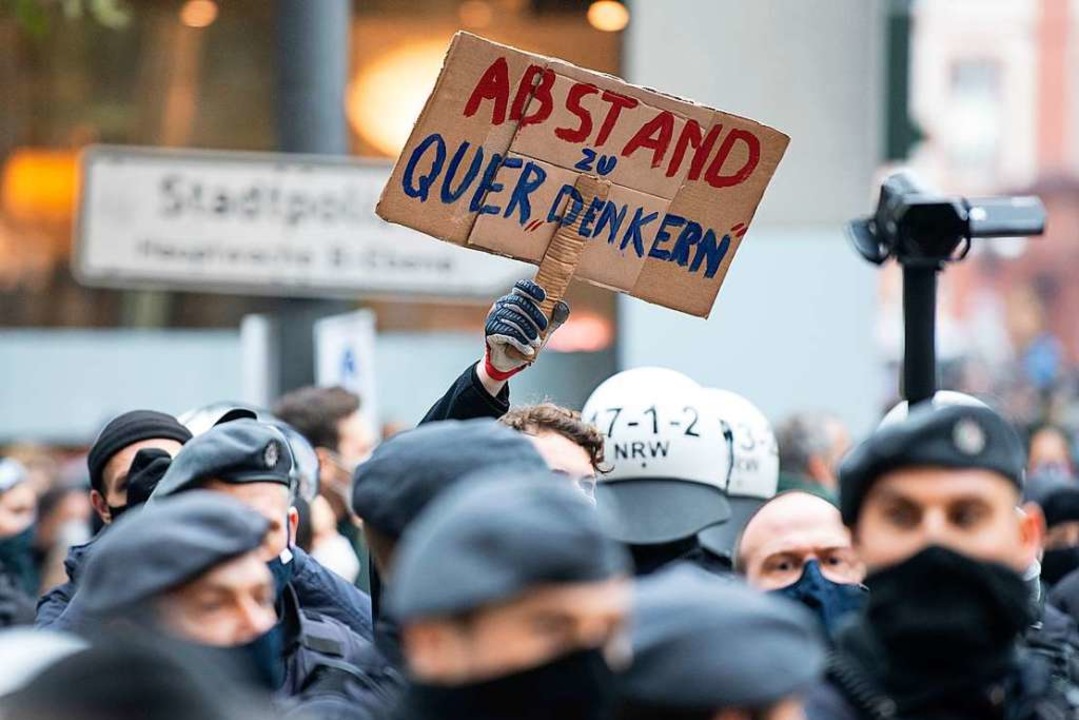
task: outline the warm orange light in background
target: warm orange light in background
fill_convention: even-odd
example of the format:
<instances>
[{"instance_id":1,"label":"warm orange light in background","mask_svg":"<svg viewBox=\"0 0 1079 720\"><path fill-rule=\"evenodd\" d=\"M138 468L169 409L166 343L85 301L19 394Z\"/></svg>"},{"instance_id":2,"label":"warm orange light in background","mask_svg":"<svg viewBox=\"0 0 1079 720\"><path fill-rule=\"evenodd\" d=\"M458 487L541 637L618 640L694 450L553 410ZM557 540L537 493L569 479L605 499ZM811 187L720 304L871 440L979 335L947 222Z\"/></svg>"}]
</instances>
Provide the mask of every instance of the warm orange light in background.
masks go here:
<instances>
[{"instance_id":1,"label":"warm orange light in background","mask_svg":"<svg viewBox=\"0 0 1079 720\"><path fill-rule=\"evenodd\" d=\"M466 0L459 5L458 13L459 19L464 26L472 28L481 28L489 26L494 18L494 11L490 3L485 0Z\"/></svg>"},{"instance_id":2,"label":"warm orange light in background","mask_svg":"<svg viewBox=\"0 0 1079 720\"><path fill-rule=\"evenodd\" d=\"M0 179L0 206L11 219L18 221L69 221L74 214L78 184L77 153L73 151L35 148L24 148L13 151L4 165Z\"/></svg>"},{"instance_id":3,"label":"warm orange light in background","mask_svg":"<svg viewBox=\"0 0 1079 720\"><path fill-rule=\"evenodd\" d=\"M606 32L617 32L622 30L628 25L630 17L629 12L625 5L615 0L597 0L590 5L587 14L588 22L598 30Z\"/></svg>"},{"instance_id":4,"label":"warm orange light in background","mask_svg":"<svg viewBox=\"0 0 1079 720\"><path fill-rule=\"evenodd\" d=\"M346 111L353 130L383 154L390 156L399 155L437 79L447 47L447 39L438 40L409 45L387 53L364 68L350 84L346 98Z\"/></svg>"},{"instance_id":5,"label":"warm orange light in background","mask_svg":"<svg viewBox=\"0 0 1079 720\"><path fill-rule=\"evenodd\" d=\"M204 28L209 26L216 20L218 13L218 5L212 0L188 0L183 6L180 12L180 19L183 24L189 27L196 28Z\"/></svg>"},{"instance_id":6,"label":"warm orange light in background","mask_svg":"<svg viewBox=\"0 0 1079 720\"><path fill-rule=\"evenodd\" d=\"M614 340L614 331L610 320L597 314L585 311L571 315L567 322L552 335L546 345L546 349L559 352L598 352L610 347Z\"/></svg>"}]
</instances>

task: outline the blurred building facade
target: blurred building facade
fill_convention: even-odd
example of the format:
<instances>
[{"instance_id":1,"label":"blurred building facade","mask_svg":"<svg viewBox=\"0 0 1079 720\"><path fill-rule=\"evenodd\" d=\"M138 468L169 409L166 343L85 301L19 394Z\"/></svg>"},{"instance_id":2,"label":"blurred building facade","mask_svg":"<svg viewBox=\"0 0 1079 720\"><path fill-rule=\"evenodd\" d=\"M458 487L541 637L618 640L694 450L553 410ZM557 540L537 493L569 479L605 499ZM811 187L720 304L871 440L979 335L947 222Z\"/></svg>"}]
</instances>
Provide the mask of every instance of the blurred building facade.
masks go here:
<instances>
[{"instance_id":1,"label":"blurred building facade","mask_svg":"<svg viewBox=\"0 0 1079 720\"><path fill-rule=\"evenodd\" d=\"M946 192L969 196L1030 193L1039 194L1049 211L1047 234L1037 239L1016 238L975 244L970 259L944 273L941 326L945 384L986 396L1026 424L1048 419L1073 425L1079 420L1076 369L1079 364L1079 329L1072 319L1079 313L1079 291L1072 279L1079 266L1079 43L1079 3L1069 0L925 0L913 3L911 109L924 138L913 155L912 164L932 185ZM895 364L901 348L899 278L892 272L883 283L880 334L887 357Z\"/></svg>"},{"instance_id":2,"label":"blurred building facade","mask_svg":"<svg viewBox=\"0 0 1079 720\"><path fill-rule=\"evenodd\" d=\"M275 31L279 4L255 0L121 0L57 3L46 1L0 5L0 198L0 339L0 372L25 381L0 390L0 443L26 438L83 443L107 416L136 404L176 412L223 396L243 400L241 320L249 314L272 314L283 307L276 298L156 290L131 292L81 287L70 270L79 149L93 143L266 152L278 148L274 78L282 63ZM596 15L589 0L347 0L352 8L348 81L340 111L347 120L351 153L362 157L394 159L434 83L452 33L463 28L499 41L617 75L621 68L622 26ZM386 421L413 423L467 362L482 352L482 322L490 303L450 298L435 303L407 297L360 297L337 308L369 307L377 313L380 336L377 363L383 367L381 400ZM577 404L614 366L615 299L606 291L581 285L571 290L572 319L553 341L549 360L517 384L520 398L548 396Z\"/></svg>"},{"instance_id":3,"label":"blurred building facade","mask_svg":"<svg viewBox=\"0 0 1079 720\"><path fill-rule=\"evenodd\" d=\"M705 383L743 392L773 417L810 406L834 410L863 430L896 395L901 332L898 277L859 261L844 239L844 224L871 209L885 148L890 73L886 29L895 13L910 13L909 108L922 137L910 160L928 182L949 193L1038 192L1050 208L1050 229L1045 239L980 243L967 263L949 269L942 285L941 351L946 385L987 395L1023 419L1071 413L1079 353L1079 292L1068 277L1079 258L1079 188L1074 179L1079 167L1079 0L754 0L630 0L626 3L580 0L353 0L348 80L343 103L350 152L361 157L393 158L436 77L448 39L460 28L764 121L793 139L708 321L685 317L582 284L570 290L574 314L542 362L514 382L517 401L547 397L574 404L618 365L664 364L681 369ZM109 413L140 404L173 411L244 392L240 320L281 309L278 299L169 291L127 292L80 287L69 271L78 150L91 142L254 151L275 149L275 4L254 0L168 0L73 2L27 18L0 11L0 16L0 338L0 372L25 381L0 385L0 443L17 439L20 426L33 438L80 443ZM413 422L449 379L478 354L486 302L360 297L354 302L378 313L380 397L387 421ZM90 8L121 9L97 18Z\"/></svg>"},{"instance_id":4,"label":"blurred building facade","mask_svg":"<svg viewBox=\"0 0 1079 720\"><path fill-rule=\"evenodd\" d=\"M870 209L874 174L883 154L884 3L873 0L832 0L823 4L795 0L714 0L709 2L637 0L627 46L627 78L758 120L789 134L791 142L731 268L708 321L682 316L621 297L620 358L623 365L666 365L684 371L702 383L744 394L775 420L794 410L827 409L838 413L858 431L868 429L877 416L885 391L873 334L878 271L859 259L844 237L844 223Z\"/></svg>"}]
</instances>

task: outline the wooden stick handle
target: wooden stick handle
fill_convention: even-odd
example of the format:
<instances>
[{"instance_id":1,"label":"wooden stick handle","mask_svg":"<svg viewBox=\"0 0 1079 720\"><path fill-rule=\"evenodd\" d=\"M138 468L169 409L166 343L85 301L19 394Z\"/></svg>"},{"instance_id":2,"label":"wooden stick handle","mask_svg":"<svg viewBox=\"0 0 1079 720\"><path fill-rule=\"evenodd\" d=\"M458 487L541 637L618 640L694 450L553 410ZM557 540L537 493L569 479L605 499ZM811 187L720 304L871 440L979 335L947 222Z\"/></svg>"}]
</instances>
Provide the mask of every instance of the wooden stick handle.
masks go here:
<instances>
[{"instance_id":1,"label":"wooden stick handle","mask_svg":"<svg viewBox=\"0 0 1079 720\"><path fill-rule=\"evenodd\" d=\"M581 223L594 199L606 200L610 189L610 182L591 175L581 175L577 177L574 185L582 200L582 205L573 222L560 225L549 244L533 281L546 291L546 300L539 306L544 315L550 321L554 307L563 299L578 265L588 239L579 233ZM521 361L534 361L536 356L527 359L513 348L508 348L509 354Z\"/></svg>"}]
</instances>

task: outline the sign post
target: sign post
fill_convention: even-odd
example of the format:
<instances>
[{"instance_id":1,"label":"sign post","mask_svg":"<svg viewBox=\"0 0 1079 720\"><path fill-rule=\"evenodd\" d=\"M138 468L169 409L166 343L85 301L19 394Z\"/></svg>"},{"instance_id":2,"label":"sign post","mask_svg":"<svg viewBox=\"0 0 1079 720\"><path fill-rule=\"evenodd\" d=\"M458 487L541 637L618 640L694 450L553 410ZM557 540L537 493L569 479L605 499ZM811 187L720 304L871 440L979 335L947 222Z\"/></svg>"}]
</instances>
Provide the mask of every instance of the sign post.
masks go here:
<instances>
[{"instance_id":1,"label":"sign post","mask_svg":"<svg viewBox=\"0 0 1079 720\"><path fill-rule=\"evenodd\" d=\"M320 386L339 386L361 397L361 413L370 428L377 434L381 426L378 412L375 361L376 333L376 316L371 310L360 310L316 320L314 327L314 341L316 353L316 384Z\"/></svg>"}]
</instances>

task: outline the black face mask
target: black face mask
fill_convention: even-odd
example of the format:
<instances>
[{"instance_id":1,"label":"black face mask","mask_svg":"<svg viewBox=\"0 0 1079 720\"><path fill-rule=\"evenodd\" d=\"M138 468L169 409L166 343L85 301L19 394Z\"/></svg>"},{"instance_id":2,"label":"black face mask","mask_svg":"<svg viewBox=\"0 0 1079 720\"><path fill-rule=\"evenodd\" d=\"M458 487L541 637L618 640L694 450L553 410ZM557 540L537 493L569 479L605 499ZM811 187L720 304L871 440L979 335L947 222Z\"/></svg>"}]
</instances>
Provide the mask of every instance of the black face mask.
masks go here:
<instances>
[{"instance_id":1,"label":"black face mask","mask_svg":"<svg viewBox=\"0 0 1079 720\"><path fill-rule=\"evenodd\" d=\"M284 681L283 642L283 629L279 622L264 634L245 644L230 649L253 670L257 679L268 689L274 690L280 687Z\"/></svg>"},{"instance_id":2,"label":"black face mask","mask_svg":"<svg viewBox=\"0 0 1079 720\"><path fill-rule=\"evenodd\" d=\"M809 608L819 617L828 638L834 638L837 630L843 620L864 606L868 595L868 590L864 585L836 583L824 577L817 561L811 560L805 564L803 573L797 582L771 592L775 594L787 597Z\"/></svg>"},{"instance_id":3,"label":"black face mask","mask_svg":"<svg viewBox=\"0 0 1079 720\"><path fill-rule=\"evenodd\" d=\"M129 505L119 506L106 505L109 511L110 522L116 522L121 515L127 510L129 509Z\"/></svg>"},{"instance_id":4,"label":"black face mask","mask_svg":"<svg viewBox=\"0 0 1079 720\"><path fill-rule=\"evenodd\" d=\"M623 702L619 707L615 717L619 720L711 720L716 717L717 711L713 709L674 709L659 705L654 705L635 702Z\"/></svg>"},{"instance_id":5,"label":"black face mask","mask_svg":"<svg viewBox=\"0 0 1079 720\"><path fill-rule=\"evenodd\" d=\"M873 635L887 653L892 666L915 672L924 680L925 675L947 677L953 673L968 677L997 675L1013 658L1015 645L1020 633L1033 621L1029 590L1021 576L1003 565L977 561L943 547L931 546L899 564L868 576L866 582L870 591L865 613Z\"/></svg>"},{"instance_id":6,"label":"black face mask","mask_svg":"<svg viewBox=\"0 0 1079 720\"><path fill-rule=\"evenodd\" d=\"M478 683L452 687L414 684L409 687L405 701L411 717L444 720L567 720L598 720L608 717L614 701L614 677L599 650L587 650L564 656L546 665Z\"/></svg>"},{"instance_id":7,"label":"black face mask","mask_svg":"<svg viewBox=\"0 0 1079 720\"><path fill-rule=\"evenodd\" d=\"M1079 546L1072 546L1045 551L1041 564L1041 578L1049 586L1055 585L1072 572L1079 569Z\"/></svg>"},{"instance_id":8,"label":"black face mask","mask_svg":"<svg viewBox=\"0 0 1079 720\"><path fill-rule=\"evenodd\" d=\"M228 647L207 646L199 645L196 650L196 658L200 655L209 659L215 659L224 667L237 672L254 686L272 691L280 688L284 681L283 638L282 624L278 623L268 631L243 645Z\"/></svg>"}]
</instances>

